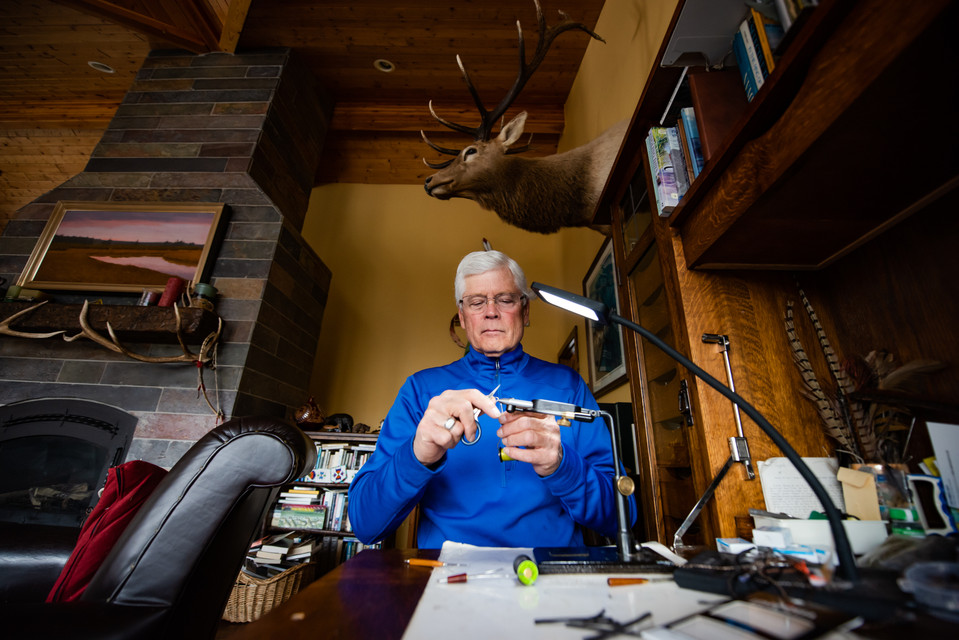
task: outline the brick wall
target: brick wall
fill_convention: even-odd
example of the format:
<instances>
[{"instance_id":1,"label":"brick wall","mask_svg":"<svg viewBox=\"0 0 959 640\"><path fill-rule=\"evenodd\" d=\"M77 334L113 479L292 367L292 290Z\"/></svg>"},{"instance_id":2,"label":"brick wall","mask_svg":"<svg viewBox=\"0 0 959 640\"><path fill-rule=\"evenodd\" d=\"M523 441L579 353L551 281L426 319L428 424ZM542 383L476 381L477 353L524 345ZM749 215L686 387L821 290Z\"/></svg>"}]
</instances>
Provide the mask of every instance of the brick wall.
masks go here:
<instances>
[{"instance_id":1,"label":"brick wall","mask_svg":"<svg viewBox=\"0 0 959 640\"><path fill-rule=\"evenodd\" d=\"M179 52L153 52L147 60L83 172L21 209L0 236L0 275L12 283L20 274L58 200L112 202L214 202L227 204L226 234L216 255L211 282L220 291L216 309L226 322L214 367L202 373L211 400L229 417L254 414L290 417L292 409L305 401L331 273L299 235L332 107L303 65L287 49L257 52L196 56ZM107 402L139 417L132 456L169 467L192 443L217 424L214 415L198 392L198 370L190 364L149 364L125 358L85 340L68 343L58 339L35 340L0 335L0 404L35 397L81 397ZM54 302L76 302L88 298L108 304L134 304L138 296L54 294ZM161 356L180 352L178 345L127 345L142 353Z\"/></svg>"}]
</instances>

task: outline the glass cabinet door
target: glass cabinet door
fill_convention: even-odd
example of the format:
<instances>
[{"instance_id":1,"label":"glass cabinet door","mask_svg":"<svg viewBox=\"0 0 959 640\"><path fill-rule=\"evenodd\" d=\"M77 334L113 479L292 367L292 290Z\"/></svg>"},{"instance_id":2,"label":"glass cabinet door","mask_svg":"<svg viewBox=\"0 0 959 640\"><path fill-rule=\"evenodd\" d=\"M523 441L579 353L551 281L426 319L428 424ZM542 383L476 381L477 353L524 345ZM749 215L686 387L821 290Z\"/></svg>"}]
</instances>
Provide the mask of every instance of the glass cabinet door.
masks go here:
<instances>
[{"instance_id":1,"label":"glass cabinet door","mask_svg":"<svg viewBox=\"0 0 959 640\"><path fill-rule=\"evenodd\" d=\"M638 364L630 381L641 451L642 482L646 484L641 493L648 537L672 546L674 534L696 502L687 437L688 427L680 411L679 398L684 369L658 348L635 334L627 343L628 357ZM622 243L614 243L624 249L627 299L621 304L627 317L652 332L669 345L675 347L670 307L652 224L653 216L647 194L645 170L641 165L620 203L620 210L614 214L614 233L621 235ZM700 544L701 533L695 524L684 536L684 543Z\"/></svg>"}]
</instances>

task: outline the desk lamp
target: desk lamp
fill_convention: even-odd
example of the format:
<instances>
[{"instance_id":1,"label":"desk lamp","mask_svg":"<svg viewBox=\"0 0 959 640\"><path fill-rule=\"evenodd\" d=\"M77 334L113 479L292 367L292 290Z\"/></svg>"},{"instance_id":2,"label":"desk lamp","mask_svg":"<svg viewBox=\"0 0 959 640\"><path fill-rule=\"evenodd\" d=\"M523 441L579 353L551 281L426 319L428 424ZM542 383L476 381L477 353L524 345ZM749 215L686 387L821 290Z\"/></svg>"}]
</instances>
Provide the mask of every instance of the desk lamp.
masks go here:
<instances>
[{"instance_id":1,"label":"desk lamp","mask_svg":"<svg viewBox=\"0 0 959 640\"><path fill-rule=\"evenodd\" d=\"M613 312L601 302L533 281L531 288L545 302L584 317L598 324L618 324L639 334L736 405L761 428L791 462L822 504L833 536L838 561L837 574L853 586L861 582L850 543L842 523L841 515L823 486L785 438L752 406L736 393L643 327L624 318Z\"/></svg>"}]
</instances>

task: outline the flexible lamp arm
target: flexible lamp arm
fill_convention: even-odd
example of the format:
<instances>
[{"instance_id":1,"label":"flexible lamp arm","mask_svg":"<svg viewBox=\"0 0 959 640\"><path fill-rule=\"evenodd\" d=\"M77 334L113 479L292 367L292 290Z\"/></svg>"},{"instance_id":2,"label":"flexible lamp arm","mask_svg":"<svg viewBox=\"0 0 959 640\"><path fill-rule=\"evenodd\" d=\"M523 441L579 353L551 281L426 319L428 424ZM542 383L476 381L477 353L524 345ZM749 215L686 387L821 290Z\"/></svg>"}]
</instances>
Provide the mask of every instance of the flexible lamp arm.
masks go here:
<instances>
[{"instance_id":1,"label":"flexible lamp arm","mask_svg":"<svg viewBox=\"0 0 959 640\"><path fill-rule=\"evenodd\" d=\"M603 303L535 282L530 287L545 301L578 314L601 324L613 323L621 325L639 334L736 405L759 426L796 468L821 503L826 514L834 540L838 561L838 573L853 584L859 582L859 573L848 537L842 523L842 516L823 486L798 454L781 434L753 407L746 400L649 331L643 327L614 313Z\"/></svg>"}]
</instances>

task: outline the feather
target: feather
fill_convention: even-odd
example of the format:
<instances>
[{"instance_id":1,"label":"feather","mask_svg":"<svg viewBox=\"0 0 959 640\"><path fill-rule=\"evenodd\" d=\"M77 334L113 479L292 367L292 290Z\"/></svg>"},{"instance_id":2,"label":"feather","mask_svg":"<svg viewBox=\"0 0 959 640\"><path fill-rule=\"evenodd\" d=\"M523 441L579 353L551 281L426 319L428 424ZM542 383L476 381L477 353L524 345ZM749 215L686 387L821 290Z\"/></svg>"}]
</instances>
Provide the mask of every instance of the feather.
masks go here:
<instances>
[{"instance_id":1,"label":"feather","mask_svg":"<svg viewBox=\"0 0 959 640\"><path fill-rule=\"evenodd\" d=\"M877 452L877 444L875 436L866 419L866 412L861 403L849 400L849 396L855 391L855 385L853 379L847 374L835 352L822 326L816 313L804 291L800 287L799 294L804 308L813 326L829 369L837 385L837 399L841 418L848 427L858 445L857 450L866 459L870 461Z\"/></svg>"},{"instance_id":2,"label":"feather","mask_svg":"<svg viewBox=\"0 0 959 640\"><path fill-rule=\"evenodd\" d=\"M793 358L799 371L805 387L803 395L814 403L823 423L825 433L839 443L841 447L856 456L861 458L857 444L847 431L843 422L838 416L835 408L821 386L811 365L801 341L796 332L793 317L793 304L790 300L787 304L785 320L786 331L788 340L793 353Z\"/></svg>"},{"instance_id":3,"label":"feather","mask_svg":"<svg viewBox=\"0 0 959 640\"><path fill-rule=\"evenodd\" d=\"M884 376L879 379L878 388L886 390L906 390L918 374L923 374L932 373L942 369L946 366L943 363L935 360L927 359L917 359L909 362L899 367L894 369Z\"/></svg>"}]
</instances>

